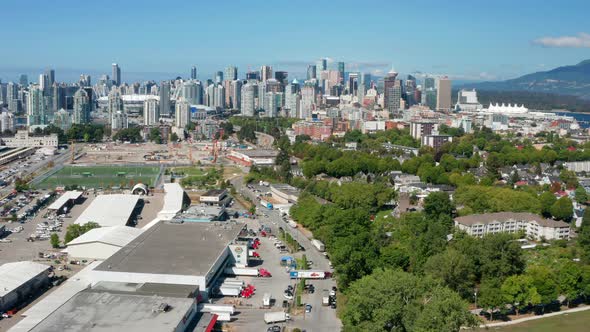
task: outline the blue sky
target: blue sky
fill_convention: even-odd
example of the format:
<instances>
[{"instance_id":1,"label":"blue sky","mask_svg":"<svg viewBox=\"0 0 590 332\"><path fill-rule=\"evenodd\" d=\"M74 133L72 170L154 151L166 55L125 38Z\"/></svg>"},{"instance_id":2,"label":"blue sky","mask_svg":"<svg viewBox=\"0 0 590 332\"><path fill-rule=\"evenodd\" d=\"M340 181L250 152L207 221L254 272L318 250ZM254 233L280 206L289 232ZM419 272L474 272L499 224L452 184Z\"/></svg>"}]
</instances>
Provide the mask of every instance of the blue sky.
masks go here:
<instances>
[{"instance_id":1,"label":"blue sky","mask_svg":"<svg viewBox=\"0 0 590 332\"><path fill-rule=\"evenodd\" d=\"M241 78L248 68L254 69L265 63L287 71L300 78L306 65L324 57L347 63L347 70L360 70L379 74L393 67L400 73L415 73L446 74L457 80L490 80L511 78L527 73L579 62L590 57L590 25L587 20L590 2L562 0L558 3L538 0L454 1L431 0L413 1L382 0L364 1L281 0L215 1L153 1L117 0L90 1L2 0L3 44L0 48L0 77L3 81L16 80L21 72L31 75L32 81L46 67L55 67L57 80L71 80L81 73L97 74L110 72L111 62L118 62L122 68L124 82L139 79L161 79L188 75L191 65L197 65L200 79L210 78L213 72L231 64L238 65Z\"/></svg>"}]
</instances>

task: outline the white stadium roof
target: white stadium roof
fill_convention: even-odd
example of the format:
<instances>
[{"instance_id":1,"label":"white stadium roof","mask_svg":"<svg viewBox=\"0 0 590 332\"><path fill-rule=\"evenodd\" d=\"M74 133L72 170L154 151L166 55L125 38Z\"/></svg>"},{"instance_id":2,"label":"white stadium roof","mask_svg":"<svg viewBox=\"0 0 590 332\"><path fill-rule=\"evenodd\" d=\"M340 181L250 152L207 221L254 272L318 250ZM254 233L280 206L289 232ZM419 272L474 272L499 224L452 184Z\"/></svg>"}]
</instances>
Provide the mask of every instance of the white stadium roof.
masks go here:
<instances>
[{"instance_id":1,"label":"white stadium roof","mask_svg":"<svg viewBox=\"0 0 590 332\"><path fill-rule=\"evenodd\" d=\"M82 194L82 192L80 191L68 191L62 194L62 195L48 207L51 210L58 210L64 206L69 200L75 200L79 198Z\"/></svg>"},{"instance_id":2,"label":"white stadium roof","mask_svg":"<svg viewBox=\"0 0 590 332\"><path fill-rule=\"evenodd\" d=\"M0 297L3 297L13 291L33 278L49 268L49 266L31 261L22 261L18 262L6 263L0 266Z\"/></svg>"},{"instance_id":3,"label":"white stadium roof","mask_svg":"<svg viewBox=\"0 0 590 332\"><path fill-rule=\"evenodd\" d=\"M97 222L101 227L118 226L125 226L129 219L139 200L139 196L135 195L117 194L113 194L111 195L99 195L94 200L78 218L75 222L77 224L84 224L88 222Z\"/></svg>"},{"instance_id":4,"label":"white stadium roof","mask_svg":"<svg viewBox=\"0 0 590 332\"><path fill-rule=\"evenodd\" d=\"M68 246L77 245L95 242L99 242L116 246L123 247L126 245L142 233L142 230L136 228L124 226L115 226L111 227L106 227L96 228L89 231L68 243Z\"/></svg>"}]
</instances>

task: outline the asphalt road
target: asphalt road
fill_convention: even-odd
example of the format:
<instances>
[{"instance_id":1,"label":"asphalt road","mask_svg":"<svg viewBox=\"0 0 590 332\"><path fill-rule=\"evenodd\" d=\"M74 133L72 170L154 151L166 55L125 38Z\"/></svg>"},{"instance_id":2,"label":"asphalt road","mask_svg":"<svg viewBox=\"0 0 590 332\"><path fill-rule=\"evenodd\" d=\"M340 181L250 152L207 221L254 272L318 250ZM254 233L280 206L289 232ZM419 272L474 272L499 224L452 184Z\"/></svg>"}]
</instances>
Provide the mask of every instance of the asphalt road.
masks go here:
<instances>
[{"instance_id":1,"label":"asphalt road","mask_svg":"<svg viewBox=\"0 0 590 332\"><path fill-rule=\"evenodd\" d=\"M315 290L314 294L304 294L302 298L302 302L312 305L312 312L298 316L294 316L291 322L286 325L290 327L298 327L308 332L319 331L341 331L342 325L336 314L335 310L321 305L323 295L329 291L336 283L334 279L316 280L307 279L307 283L315 285ZM258 214L263 215L258 219L257 224L269 226L274 234L278 234L280 226L286 231L304 247L305 251L292 255L300 258L302 254L305 254L308 260L314 262L310 269L314 270L333 271L329 268L328 259L311 244L311 239L307 238L298 228L294 229L290 227L283 220L278 210L270 210L258 205L257 208ZM256 194L244 185L242 176L231 180L237 192L257 203ZM287 285L281 285L284 289ZM263 265L266 269L267 264ZM273 273L273 280L275 276Z\"/></svg>"}]
</instances>

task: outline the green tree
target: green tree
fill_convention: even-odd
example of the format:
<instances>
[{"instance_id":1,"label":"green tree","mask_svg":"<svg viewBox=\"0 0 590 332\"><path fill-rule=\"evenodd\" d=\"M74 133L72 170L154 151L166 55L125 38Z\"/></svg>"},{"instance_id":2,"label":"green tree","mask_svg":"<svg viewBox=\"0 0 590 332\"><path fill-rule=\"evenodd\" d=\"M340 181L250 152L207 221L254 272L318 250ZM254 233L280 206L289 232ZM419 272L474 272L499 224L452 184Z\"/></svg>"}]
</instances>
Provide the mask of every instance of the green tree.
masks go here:
<instances>
[{"instance_id":1,"label":"green tree","mask_svg":"<svg viewBox=\"0 0 590 332\"><path fill-rule=\"evenodd\" d=\"M573 215L573 205L571 199L566 196L560 198L552 205L550 210L553 217L559 220L563 220L568 222L572 219Z\"/></svg>"},{"instance_id":2,"label":"green tree","mask_svg":"<svg viewBox=\"0 0 590 332\"><path fill-rule=\"evenodd\" d=\"M555 282L556 277L551 269L546 266L542 265L534 265L527 268L526 274L532 278L533 285L536 289L541 298L540 299L540 303L543 304L543 312L546 305L557 299L558 295L559 295L556 280Z\"/></svg>"},{"instance_id":3,"label":"green tree","mask_svg":"<svg viewBox=\"0 0 590 332\"><path fill-rule=\"evenodd\" d=\"M556 273L557 277L557 281L558 287L560 294L566 297L568 307L571 302L580 296L582 292L581 282L583 281L582 276L583 278L582 270L578 264L569 260L561 260L557 265Z\"/></svg>"},{"instance_id":4,"label":"green tree","mask_svg":"<svg viewBox=\"0 0 590 332\"><path fill-rule=\"evenodd\" d=\"M54 233L52 233L50 237L50 243L53 248L59 248L60 244L60 242L58 234Z\"/></svg>"},{"instance_id":5,"label":"green tree","mask_svg":"<svg viewBox=\"0 0 590 332\"><path fill-rule=\"evenodd\" d=\"M170 135L170 140L173 142L177 142L179 139L178 135L174 132Z\"/></svg>"},{"instance_id":6,"label":"green tree","mask_svg":"<svg viewBox=\"0 0 590 332\"><path fill-rule=\"evenodd\" d=\"M582 252L582 255L586 262L590 262L590 208L586 208L584 211L581 228L578 234L577 241L579 245Z\"/></svg>"},{"instance_id":7,"label":"green tree","mask_svg":"<svg viewBox=\"0 0 590 332\"><path fill-rule=\"evenodd\" d=\"M539 200L541 207L541 213L544 217L549 218L551 217L551 207L556 203L557 199L553 193L549 191L546 191L539 195Z\"/></svg>"},{"instance_id":8,"label":"green tree","mask_svg":"<svg viewBox=\"0 0 590 332\"><path fill-rule=\"evenodd\" d=\"M427 215L431 217L438 218L441 214L444 215L451 216L453 212L454 208L453 203L452 203L448 194L444 192L431 192L424 200L424 211Z\"/></svg>"},{"instance_id":9,"label":"green tree","mask_svg":"<svg viewBox=\"0 0 590 332\"><path fill-rule=\"evenodd\" d=\"M588 200L588 195L586 191L583 186L578 186L575 191L575 198L576 202L583 204L585 204Z\"/></svg>"},{"instance_id":10,"label":"green tree","mask_svg":"<svg viewBox=\"0 0 590 332\"><path fill-rule=\"evenodd\" d=\"M485 280L481 283L477 299L478 305L485 310L489 311L490 315L490 320L493 320L494 311L498 310L504 306L505 302L504 298L499 290L501 286L499 279L490 278Z\"/></svg>"},{"instance_id":11,"label":"green tree","mask_svg":"<svg viewBox=\"0 0 590 332\"><path fill-rule=\"evenodd\" d=\"M441 287L428 279L422 279L412 274L400 271L378 269L371 274L353 283L346 294L348 302L342 312L342 319L345 327L343 331L412 331L458 331L461 326L473 326L477 323L473 316L468 312L466 303L455 293L447 288Z\"/></svg>"},{"instance_id":12,"label":"green tree","mask_svg":"<svg viewBox=\"0 0 590 332\"><path fill-rule=\"evenodd\" d=\"M506 302L512 304L516 311L517 315L519 315L519 309L529 305L536 305L541 303L541 297L538 293L534 285L533 280L530 276L524 275L515 275L507 278L503 283L500 290Z\"/></svg>"},{"instance_id":13,"label":"green tree","mask_svg":"<svg viewBox=\"0 0 590 332\"><path fill-rule=\"evenodd\" d=\"M442 253L433 256L428 259L424 266L424 272L434 277L443 281L445 285L462 295L465 298L470 297L474 288L474 277L473 272L475 268L471 259L470 259L464 254L452 248L449 248Z\"/></svg>"},{"instance_id":14,"label":"green tree","mask_svg":"<svg viewBox=\"0 0 590 332\"><path fill-rule=\"evenodd\" d=\"M82 225L78 224L72 224L67 227L66 233L64 239L64 243L66 244L70 242L74 239L87 232L92 229L101 227L97 223L93 222L89 222Z\"/></svg>"}]
</instances>

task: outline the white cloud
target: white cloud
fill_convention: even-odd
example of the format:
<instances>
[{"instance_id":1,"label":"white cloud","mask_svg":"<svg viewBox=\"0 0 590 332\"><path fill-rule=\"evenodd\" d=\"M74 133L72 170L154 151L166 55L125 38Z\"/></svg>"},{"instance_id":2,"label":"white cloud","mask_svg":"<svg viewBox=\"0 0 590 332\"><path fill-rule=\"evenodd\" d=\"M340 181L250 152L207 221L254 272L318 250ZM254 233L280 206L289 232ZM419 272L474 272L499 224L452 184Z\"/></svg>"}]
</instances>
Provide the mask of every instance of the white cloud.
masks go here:
<instances>
[{"instance_id":1,"label":"white cloud","mask_svg":"<svg viewBox=\"0 0 590 332\"><path fill-rule=\"evenodd\" d=\"M578 35L574 36L547 37L538 38L532 42L535 44L540 45L546 47L555 47L586 48L590 48L590 34L586 33L579 33Z\"/></svg>"}]
</instances>

